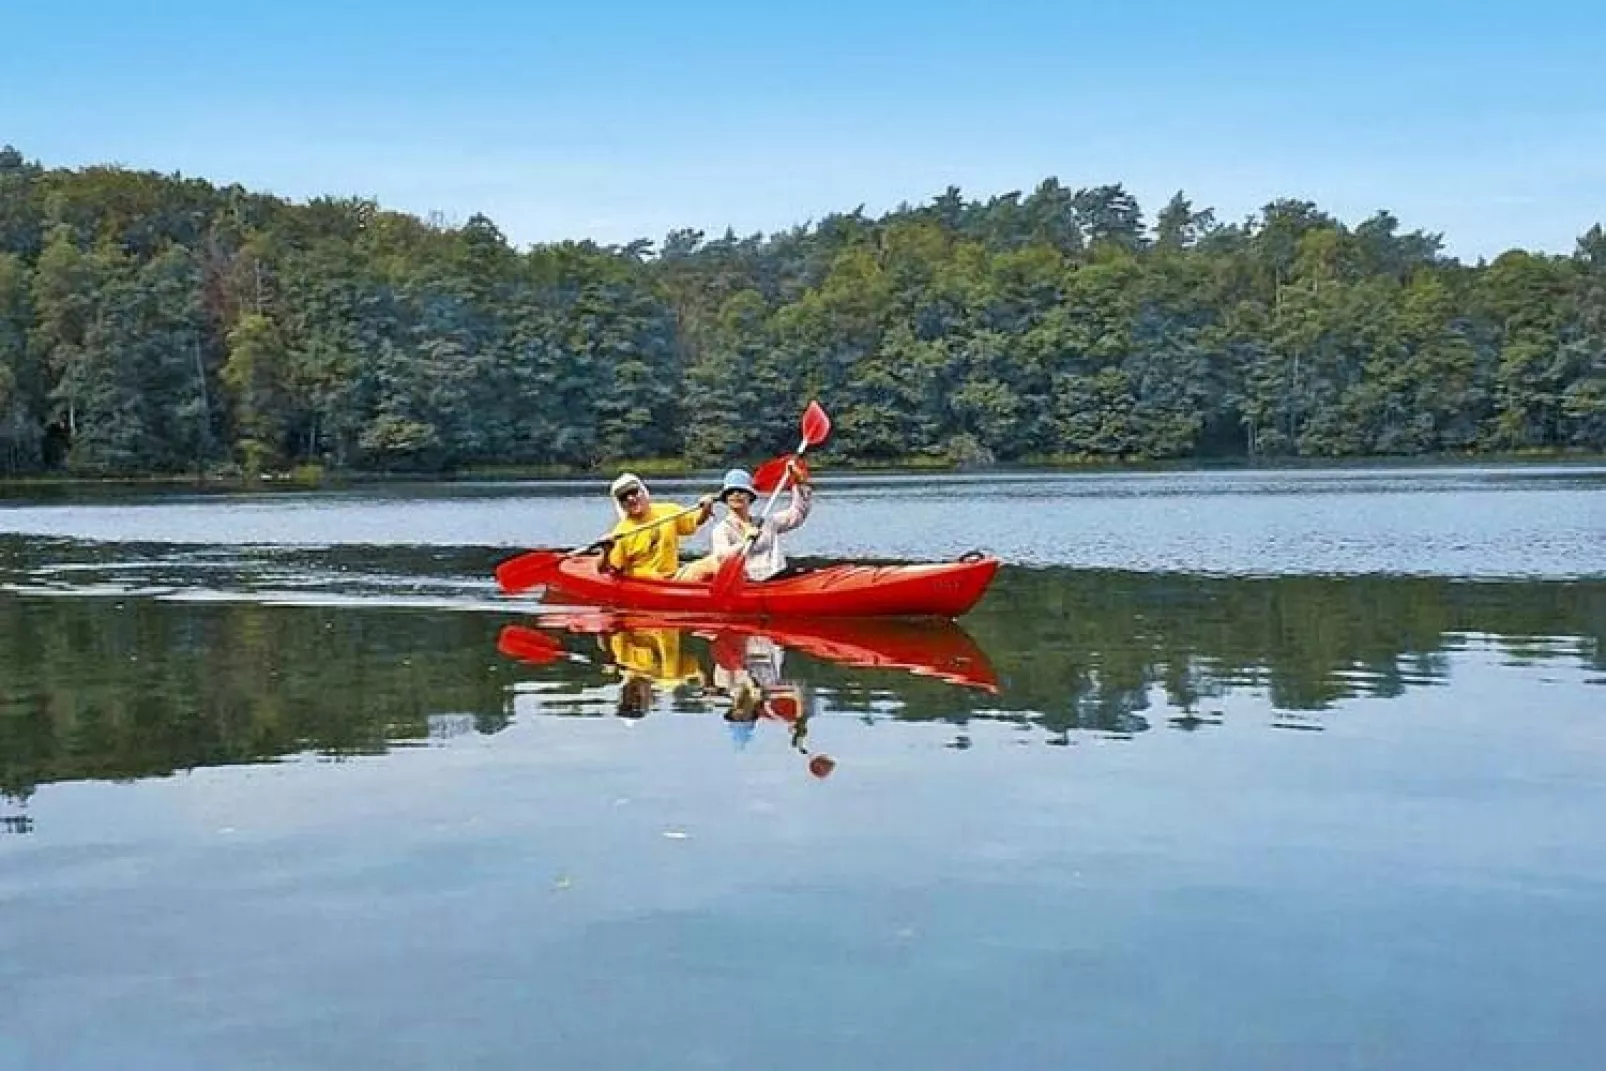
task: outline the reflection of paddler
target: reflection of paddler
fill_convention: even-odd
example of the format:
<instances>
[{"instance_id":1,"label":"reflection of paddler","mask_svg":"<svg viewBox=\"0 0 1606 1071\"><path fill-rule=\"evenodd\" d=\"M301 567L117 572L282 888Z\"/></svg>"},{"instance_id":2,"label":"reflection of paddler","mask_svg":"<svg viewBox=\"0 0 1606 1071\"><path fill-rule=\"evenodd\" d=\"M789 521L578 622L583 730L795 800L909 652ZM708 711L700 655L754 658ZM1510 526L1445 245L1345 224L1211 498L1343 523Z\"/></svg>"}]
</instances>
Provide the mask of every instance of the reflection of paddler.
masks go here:
<instances>
[{"instance_id":1,"label":"reflection of paddler","mask_svg":"<svg viewBox=\"0 0 1606 1071\"><path fill-rule=\"evenodd\" d=\"M765 702L766 687L779 680L783 650L766 637L721 631L714 639L711 646L714 663L712 682L714 688L730 697L730 706L724 716L732 738L739 747L745 747L750 740Z\"/></svg>"},{"instance_id":2,"label":"reflection of paddler","mask_svg":"<svg viewBox=\"0 0 1606 1071\"><path fill-rule=\"evenodd\" d=\"M715 665L712 684L730 698L730 706L723 717L738 747L747 746L760 719L780 721L789 727L791 745L804 755L808 753L803 743L807 735L808 714L802 692L798 685L780 680L785 649L766 636L726 632L717 636L712 645ZM817 756L809 764L810 772L821 778L828 777L835 764L827 756Z\"/></svg>"},{"instance_id":3,"label":"reflection of paddler","mask_svg":"<svg viewBox=\"0 0 1606 1071\"><path fill-rule=\"evenodd\" d=\"M682 650L680 630L671 628L639 628L612 633L607 636L608 648L614 662L624 672L648 677L657 683L672 687L691 682L701 683L706 678L697 659Z\"/></svg>"},{"instance_id":4,"label":"reflection of paddler","mask_svg":"<svg viewBox=\"0 0 1606 1071\"><path fill-rule=\"evenodd\" d=\"M686 683L702 684L706 677L696 658L682 650L680 630L669 628L641 628L612 633L600 638L623 677L619 705L620 716L643 717L653 704L655 685L670 691Z\"/></svg>"},{"instance_id":5,"label":"reflection of paddler","mask_svg":"<svg viewBox=\"0 0 1606 1071\"><path fill-rule=\"evenodd\" d=\"M714 662L713 685L727 693L746 680L762 688L772 687L780 682L785 650L765 635L743 635L731 632L724 632L715 637L711 645Z\"/></svg>"}]
</instances>

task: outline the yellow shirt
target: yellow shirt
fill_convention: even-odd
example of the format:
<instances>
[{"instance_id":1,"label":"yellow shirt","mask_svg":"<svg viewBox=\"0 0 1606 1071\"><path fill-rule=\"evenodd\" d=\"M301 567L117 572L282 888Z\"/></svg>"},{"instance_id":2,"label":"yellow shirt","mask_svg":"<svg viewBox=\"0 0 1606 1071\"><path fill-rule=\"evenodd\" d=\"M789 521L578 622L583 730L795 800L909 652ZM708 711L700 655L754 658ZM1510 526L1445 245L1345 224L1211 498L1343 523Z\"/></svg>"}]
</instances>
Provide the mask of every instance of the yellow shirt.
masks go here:
<instances>
[{"instance_id":1,"label":"yellow shirt","mask_svg":"<svg viewBox=\"0 0 1606 1071\"><path fill-rule=\"evenodd\" d=\"M672 578L680 566L679 555L680 537L694 534L700 526L699 510L694 508L674 521L653 522L682 511L683 507L670 503L654 503L649 504L646 516L639 521L626 515L616 524L609 536L616 541L608 555L608 565L631 577Z\"/></svg>"},{"instance_id":2,"label":"yellow shirt","mask_svg":"<svg viewBox=\"0 0 1606 1071\"><path fill-rule=\"evenodd\" d=\"M608 639L609 649L615 663L621 670L649 678L658 684L673 686L688 682L701 682L704 678L702 667L694 656L682 650L679 629L632 629L613 634Z\"/></svg>"}]
</instances>

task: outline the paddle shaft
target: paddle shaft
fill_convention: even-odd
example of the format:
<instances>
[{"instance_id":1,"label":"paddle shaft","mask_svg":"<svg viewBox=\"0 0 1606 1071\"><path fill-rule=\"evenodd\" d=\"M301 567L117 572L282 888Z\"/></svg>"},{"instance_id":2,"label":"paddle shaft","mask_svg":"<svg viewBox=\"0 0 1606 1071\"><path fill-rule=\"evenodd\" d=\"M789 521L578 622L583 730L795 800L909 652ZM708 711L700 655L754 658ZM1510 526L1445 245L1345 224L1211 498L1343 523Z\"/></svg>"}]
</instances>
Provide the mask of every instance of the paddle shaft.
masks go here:
<instances>
[{"instance_id":1,"label":"paddle shaft","mask_svg":"<svg viewBox=\"0 0 1606 1071\"><path fill-rule=\"evenodd\" d=\"M610 535L590 544L564 552L544 551L531 551L503 563L497 570L498 580L504 591L516 592L540 585L559 563L571 558L583 557L606 546L614 537ZM667 515L634 529L632 533L644 531L678 520L702 509L700 504Z\"/></svg>"},{"instance_id":2,"label":"paddle shaft","mask_svg":"<svg viewBox=\"0 0 1606 1071\"><path fill-rule=\"evenodd\" d=\"M698 505L662 517L633 529L627 536L654 528L664 524L679 520L685 516L699 511L702 507ZM615 537L608 535L590 544L563 553L559 558L580 557L601 549Z\"/></svg>"},{"instance_id":3,"label":"paddle shaft","mask_svg":"<svg viewBox=\"0 0 1606 1071\"><path fill-rule=\"evenodd\" d=\"M702 506L698 504L657 519L647 524L639 526L626 535L648 530L667 523L678 520L686 516L701 510ZM614 537L610 535L583 549L590 549L601 545Z\"/></svg>"},{"instance_id":4,"label":"paddle shaft","mask_svg":"<svg viewBox=\"0 0 1606 1071\"><path fill-rule=\"evenodd\" d=\"M641 532L649 530L671 522L677 521L688 515L699 512L703 507L699 504L662 517L633 529L619 538L627 538ZM581 556L593 549L601 550L617 538L609 535L586 547L574 552L564 555L564 557Z\"/></svg>"}]
</instances>

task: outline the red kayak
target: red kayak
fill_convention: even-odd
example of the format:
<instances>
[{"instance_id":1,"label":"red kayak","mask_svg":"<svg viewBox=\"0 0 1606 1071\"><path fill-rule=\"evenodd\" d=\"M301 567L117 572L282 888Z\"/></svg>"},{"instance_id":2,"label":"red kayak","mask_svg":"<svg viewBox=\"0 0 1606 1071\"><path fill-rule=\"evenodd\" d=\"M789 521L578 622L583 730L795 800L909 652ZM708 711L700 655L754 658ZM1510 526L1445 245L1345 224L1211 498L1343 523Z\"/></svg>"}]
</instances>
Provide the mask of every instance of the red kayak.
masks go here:
<instances>
[{"instance_id":1,"label":"red kayak","mask_svg":"<svg viewBox=\"0 0 1606 1071\"><path fill-rule=\"evenodd\" d=\"M952 562L876 566L845 564L827 566L779 579L743 584L723 601L715 597L710 584L650 579L627 579L599 571L597 556L564 557L545 579L549 601L663 613L759 617L957 617L969 611L980 600L999 568L999 559L974 552Z\"/></svg>"}]
</instances>

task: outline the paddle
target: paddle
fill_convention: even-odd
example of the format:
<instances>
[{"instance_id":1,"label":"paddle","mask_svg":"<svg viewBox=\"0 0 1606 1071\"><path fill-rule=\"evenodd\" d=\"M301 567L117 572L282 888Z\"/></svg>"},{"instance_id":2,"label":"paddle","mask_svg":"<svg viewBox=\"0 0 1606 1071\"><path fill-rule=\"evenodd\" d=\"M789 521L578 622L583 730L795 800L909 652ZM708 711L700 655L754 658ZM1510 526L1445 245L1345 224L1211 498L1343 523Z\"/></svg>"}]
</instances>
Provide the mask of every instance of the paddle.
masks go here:
<instances>
[{"instance_id":1,"label":"paddle","mask_svg":"<svg viewBox=\"0 0 1606 1071\"><path fill-rule=\"evenodd\" d=\"M791 472L783 468L783 472L766 502L756 525L737 553L733 554L722 563L712 582L712 594L716 603L726 600L738 590L745 580L745 566L750 551L763 525L781 492L790 480ZM817 401L811 401L803 414L801 421L801 440L795 456L799 461L808 447L822 442L830 435L831 423L829 416Z\"/></svg>"},{"instance_id":2,"label":"paddle","mask_svg":"<svg viewBox=\"0 0 1606 1071\"><path fill-rule=\"evenodd\" d=\"M795 464L801 472L801 478L805 480L811 478L807 466L800 456L793 454L787 454L772 459L759 466L753 473L752 482L754 489L760 493L772 492L787 476L788 464Z\"/></svg>"},{"instance_id":3,"label":"paddle","mask_svg":"<svg viewBox=\"0 0 1606 1071\"><path fill-rule=\"evenodd\" d=\"M534 664L548 664L565 657L567 651L559 641L543 632L520 625L510 624L501 629L498 639L498 649L502 654L518 660Z\"/></svg>"},{"instance_id":4,"label":"paddle","mask_svg":"<svg viewBox=\"0 0 1606 1071\"><path fill-rule=\"evenodd\" d=\"M516 594L544 584L566 559L582 557L602 549L607 543L607 537L596 542L567 551L549 549L529 551L503 561L494 569L497 582L503 593ZM665 516L634 530L639 532L678 520L701 509L700 504Z\"/></svg>"}]
</instances>

